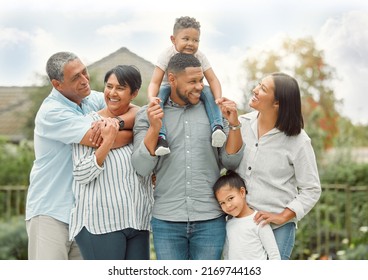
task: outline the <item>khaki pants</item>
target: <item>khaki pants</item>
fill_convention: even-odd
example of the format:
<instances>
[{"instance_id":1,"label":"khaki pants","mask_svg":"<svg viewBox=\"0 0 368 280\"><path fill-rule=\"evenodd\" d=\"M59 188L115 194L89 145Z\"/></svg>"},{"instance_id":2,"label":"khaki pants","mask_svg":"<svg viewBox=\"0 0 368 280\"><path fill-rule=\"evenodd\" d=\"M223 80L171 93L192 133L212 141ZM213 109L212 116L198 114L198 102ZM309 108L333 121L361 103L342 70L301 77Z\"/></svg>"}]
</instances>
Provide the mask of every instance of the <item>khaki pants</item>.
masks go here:
<instances>
[{"instance_id":1,"label":"khaki pants","mask_svg":"<svg viewBox=\"0 0 368 280\"><path fill-rule=\"evenodd\" d=\"M28 260L78 260L82 259L79 249L75 241L69 241L69 235L68 224L59 221L51 217L40 215L32 218L26 222L26 225L28 237Z\"/></svg>"}]
</instances>

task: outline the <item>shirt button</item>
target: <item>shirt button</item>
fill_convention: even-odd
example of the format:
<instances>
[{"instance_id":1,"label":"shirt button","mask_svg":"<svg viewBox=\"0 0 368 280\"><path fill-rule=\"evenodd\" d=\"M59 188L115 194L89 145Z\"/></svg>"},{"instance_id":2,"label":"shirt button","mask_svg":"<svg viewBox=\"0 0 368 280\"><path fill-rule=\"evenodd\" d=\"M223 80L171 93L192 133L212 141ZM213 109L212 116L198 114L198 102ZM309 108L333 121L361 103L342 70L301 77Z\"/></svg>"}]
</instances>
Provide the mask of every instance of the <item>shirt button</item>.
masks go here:
<instances>
[{"instance_id":1,"label":"shirt button","mask_svg":"<svg viewBox=\"0 0 368 280\"><path fill-rule=\"evenodd\" d=\"M258 143L256 143L255 146L258 147Z\"/></svg>"},{"instance_id":2,"label":"shirt button","mask_svg":"<svg viewBox=\"0 0 368 280\"><path fill-rule=\"evenodd\" d=\"M248 169L249 170L253 169L249 166Z\"/></svg>"}]
</instances>

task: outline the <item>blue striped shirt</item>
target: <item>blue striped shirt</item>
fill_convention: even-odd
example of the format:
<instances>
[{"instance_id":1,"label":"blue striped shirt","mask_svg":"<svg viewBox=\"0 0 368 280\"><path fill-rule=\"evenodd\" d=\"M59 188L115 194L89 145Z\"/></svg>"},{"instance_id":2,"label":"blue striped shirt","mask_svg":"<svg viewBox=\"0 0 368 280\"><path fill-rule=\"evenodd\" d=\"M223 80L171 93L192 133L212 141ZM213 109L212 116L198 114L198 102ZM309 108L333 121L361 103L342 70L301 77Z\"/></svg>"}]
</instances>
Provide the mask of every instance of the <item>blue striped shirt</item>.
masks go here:
<instances>
[{"instance_id":1,"label":"blue striped shirt","mask_svg":"<svg viewBox=\"0 0 368 280\"><path fill-rule=\"evenodd\" d=\"M150 176L143 177L138 175L135 171L131 163L131 157L133 148L132 144L111 150L106 158L102 167L97 164L95 154L96 149L78 144L73 144L73 150L74 176L73 189L75 200L75 205L71 212L70 227L70 239L73 239L80 231L84 226L90 232L94 234L101 234L121 230L127 228L133 228L139 230L149 230L149 226L153 201L153 190ZM93 119L101 119L97 113L92 113Z\"/></svg>"}]
</instances>

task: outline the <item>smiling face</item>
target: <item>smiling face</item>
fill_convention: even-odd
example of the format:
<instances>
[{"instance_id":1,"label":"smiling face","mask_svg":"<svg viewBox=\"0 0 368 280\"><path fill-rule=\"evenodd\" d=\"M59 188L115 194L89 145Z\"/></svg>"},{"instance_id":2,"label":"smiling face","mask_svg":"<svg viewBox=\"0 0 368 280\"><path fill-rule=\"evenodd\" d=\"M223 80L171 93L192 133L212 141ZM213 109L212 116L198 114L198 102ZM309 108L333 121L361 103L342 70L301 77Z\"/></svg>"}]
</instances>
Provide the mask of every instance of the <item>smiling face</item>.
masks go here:
<instances>
[{"instance_id":1,"label":"smiling face","mask_svg":"<svg viewBox=\"0 0 368 280\"><path fill-rule=\"evenodd\" d=\"M228 186L230 185L225 185L218 189L216 193L216 197L222 209L225 213L234 217L240 218L245 216L246 214L247 207L246 206L245 195L246 191L244 187L239 188Z\"/></svg>"},{"instance_id":2,"label":"smiling face","mask_svg":"<svg viewBox=\"0 0 368 280\"><path fill-rule=\"evenodd\" d=\"M169 81L173 88L173 92L170 97L176 103L180 105L184 105L191 104L193 105L198 103L200 99L199 98L204 86L203 81L204 77L203 72L201 67L187 67L184 71L174 74L169 72Z\"/></svg>"},{"instance_id":3,"label":"smiling face","mask_svg":"<svg viewBox=\"0 0 368 280\"><path fill-rule=\"evenodd\" d=\"M107 106L108 111L113 115L111 116L116 116L124 114L128 110L131 100L137 95L138 91L132 93L129 84L124 85L120 85L115 74L112 73L105 84L104 94L105 96L105 102Z\"/></svg>"},{"instance_id":4,"label":"smiling face","mask_svg":"<svg viewBox=\"0 0 368 280\"><path fill-rule=\"evenodd\" d=\"M249 106L258 111L263 112L278 109L278 105L277 107L278 102L275 101L275 97L274 93L275 87L274 82L272 76L266 76L253 90L253 96L250 100L249 102Z\"/></svg>"},{"instance_id":5,"label":"smiling face","mask_svg":"<svg viewBox=\"0 0 368 280\"><path fill-rule=\"evenodd\" d=\"M176 34L172 35L171 38L170 38L175 47L175 48L179 53L194 54L197 52L199 45L200 32L194 28L185 28L177 31Z\"/></svg>"}]
</instances>

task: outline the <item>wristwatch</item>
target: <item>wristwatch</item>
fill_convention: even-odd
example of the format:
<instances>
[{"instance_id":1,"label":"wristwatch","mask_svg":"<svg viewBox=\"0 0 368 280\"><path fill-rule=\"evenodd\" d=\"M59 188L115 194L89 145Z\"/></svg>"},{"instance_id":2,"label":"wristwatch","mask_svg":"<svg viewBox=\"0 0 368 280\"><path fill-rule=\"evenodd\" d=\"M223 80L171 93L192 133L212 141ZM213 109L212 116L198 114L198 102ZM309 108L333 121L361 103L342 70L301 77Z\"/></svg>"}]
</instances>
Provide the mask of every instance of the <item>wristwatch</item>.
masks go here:
<instances>
[{"instance_id":1,"label":"wristwatch","mask_svg":"<svg viewBox=\"0 0 368 280\"><path fill-rule=\"evenodd\" d=\"M241 128L242 126L242 125L240 122L239 125L235 126L230 126L232 125L229 126L230 130L237 130Z\"/></svg>"},{"instance_id":2,"label":"wristwatch","mask_svg":"<svg viewBox=\"0 0 368 280\"><path fill-rule=\"evenodd\" d=\"M121 117L117 116L115 117L119 122L119 131L122 131L124 128L124 123L125 125L124 121Z\"/></svg>"}]
</instances>

